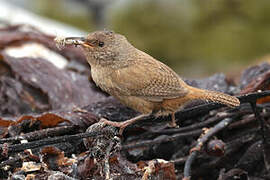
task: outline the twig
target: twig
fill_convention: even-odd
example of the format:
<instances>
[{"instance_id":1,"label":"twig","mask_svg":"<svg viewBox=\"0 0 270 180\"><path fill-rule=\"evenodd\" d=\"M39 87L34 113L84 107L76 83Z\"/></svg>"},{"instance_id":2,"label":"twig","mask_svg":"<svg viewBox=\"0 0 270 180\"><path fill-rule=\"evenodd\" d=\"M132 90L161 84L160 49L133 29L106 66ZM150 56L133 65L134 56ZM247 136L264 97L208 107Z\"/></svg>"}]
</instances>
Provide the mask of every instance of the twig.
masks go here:
<instances>
[{"instance_id":1,"label":"twig","mask_svg":"<svg viewBox=\"0 0 270 180\"><path fill-rule=\"evenodd\" d=\"M270 95L270 90L268 90L264 91L258 92L246 94L245 95L237 96L239 99L242 105L242 103L254 102L258 99L263 97L268 96Z\"/></svg>"},{"instance_id":2,"label":"twig","mask_svg":"<svg viewBox=\"0 0 270 180\"><path fill-rule=\"evenodd\" d=\"M175 159L169 161L172 162L172 163L180 165L181 163L181 165L185 163L188 157L189 156L186 156L182 157Z\"/></svg>"},{"instance_id":3,"label":"twig","mask_svg":"<svg viewBox=\"0 0 270 180\"><path fill-rule=\"evenodd\" d=\"M184 176L183 180L189 180L191 176L191 166L193 162L198 154L202 147L210 138L211 137L221 130L228 126L233 120L232 118L227 118L225 119L216 125L212 128L207 131L205 135L198 139L196 146L193 148L191 149L193 150L189 156L185 164L184 171Z\"/></svg>"},{"instance_id":4,"label":"twig","mask_svg":"<svg viewBox=\"0 0 270 180\"><path fill-rule=\"evenodd\" d=\"M269 144L266 138L266 131L265 124L264 120L258 111L257 104L256 106L256 101L252 101L254 102L250 102L252 108L255 116L256 120L259 121L260 125L260 133L262 137L262 142L263 146L262 150L264 159L264 163L267 170L268 172L270 168L269 161L269 156L267 152L267 149L268 151L270 145Z\"/></svg>"},{"instance_id":5,"label":"twig","mask_svg":"<svg viewBox=\"0 0 270 180\"><path fill-rule=\"evenodd\" d=\"M254 113L256 119L259 121L260 125L260 130L263 142L263 144L266 143L265 132L265 126L264 121L260 115L256 106L256 101L252 101L251 103L250 101L250 104Z\"/></svg>"},{"instance_id":6,"label":"twig","mask_svg":"<svg viewBox=\"0 0 270 180\"><path fill-rule=\"evenodd\" d=\"M25 140L32 141L41 139L45 137L51 137L58 136L64 134L75 132L76 132L77 129L75 128L76 126L72 125L74 126L65 126L50 128L44 129L37 131L32 132L21 135L8 138L6 138L0 139L0 144L7 143L11 143L16 141Z\"/></svg>"},{"instance_id":7,"label":"twig","mask_svg":"<svg viewBox=\"0 0 270 180\"><path fill-rule=\"evenodd\" d=\"M7 159L9 160L3 161L0 163L0 169L5 166L11 166L15 167L14 163L15 165L15 163L20 161L21 163L23 158L24 159L30 155L23 155L25 156L19 155L15 155L17 156Z\"/></svg>"},{"instance_id":8,"label":"twig","mask_svg":"<svg viewBox=\"0 0 270 180\"><path fill-rule=\"evenodd\" d=\"M122 150L126 150L136 148L152 145L161 143L170 141L174 141L175 139L187 137L191 137L200 135L202 132L202 130L200 129L198 130L196 130L189 132L182 133L176 134L172 136L167 136L159 139L153 140L147 140L134 143L132 143L125 145L122 146Z\"/></svg>"},{"instance_id":9,"label":"twig","mask_svg":"<svg viewBox=\"0 0 270 180\"><path fill-rule=\"evenodd\" d=\"M27 158L28 160L31 159L31 157L33 161L33 158L32 158L34 155L29 153L29 151L24 151L24 152L16 154L15 156L11 157L11 156L6 160L1 162L0 165L0 169L6 166L9 166L13 168L18 167L22 166L18 163L20 163L26 160ZM30 151L33 153L37 153L39 151L35 150Z\"/></svg>"},{"instance_id":10,"label":"twig","mask_svg":"<svg viewBox=\"0 0 270 180\"><path fill-rule=\"evenodd\" d=\"M20 144L11 145L7 147L8 152L10 153L22 151L26 149L38 148L39 147L46 145L50 145L54 144L67 142L72 141L79 140L83 138L97 136L103 135L105 132L103 131L101 132L95 132L87 133L89 132L72 135L68 135L51 138L43 139L45 140L34 141L26 143ZM1 150L1 154L2 153L4 145L2 144L0 146Z\"/></svg>"},{"instance_id":11,"label":"twig","mask_svg":"<svg viewBox=\"0 0 270 180\"><path fill-rule=\"evenodd\" d=\"M200 115L207 113L212 110L215 109L222 107L224 107L224 105L215 103L206 103L208 104L204 104L196 106L182 110L176 113L176 118L179 119L183 120L199 116Z\"/></svg>"},{"instance_id":12,"label":"twig","mask_svg":"<svg viewBox=\"0 0 270 180\"><path fill-rule=\"evenodd\" d=\"M244 126L244 125L249 123L255 121L255 119L254 114L252 114L247 117L238 121L231 123L228 128L228 129L232 130L230 129L238 128Z\"/></svg>"},{"instance_id":13,"label":"twig","mask_svg":"<svg viewBox=\"0 0 270 180\"><path fill-rule=\"evenodd\" d=\"M255 115L253 114L250 115L250 116L238 121L231 123L228 128L229 129L237 128L249 123L255 121L256 119ZM260 115L261 117L265 117L266 118L270 116L270 112L261 112Z\"/></svg>"},{"instance_id":14,"label":"twig","mask_svg":"<svg viewBox=\"0 0 270 180\"><path fill-rule=\"evenodd\" d=\"M244 135L227 143L226 144L226 151L225 156L224 156L220 158L214 158L213 160L206 162L202 163L201 162L199 166L193 168L192 171L194 173L191 173L197 176L195 177L204 177L205 175L209 175L209 170L212 170L217 168L218 167L224 167L224 163L230 166L235 166L233 162L236 159L234 158L238 159L237 152L242 151L243 146L246 144L252 143L256 142L256 133L258 130L258 128L257 128L250 130L246 131ZM200 160L196 159L198 160L196 161L202 161Z\"/></svg>"},{"instance_id":15,"label":"twig","mask_svg":"<svg viewBox=\"0 0 270 180\"><path fill-rule=\"evenodd\" d=\"M208 126L208 125L213 123L218 122L226 118L230 118L235 119L235 118L245 114L252 113L248 111L240 111L242 112L237 112L233 113L225 112L217 113L216 116L210 118L205 121L197 123L192 124L192 125L180 128L169 129L165 129L158 131L151 131L152 134L169 134L180 133L184 132L198 129L204 127Z\"/></svg>"}]
</instances>

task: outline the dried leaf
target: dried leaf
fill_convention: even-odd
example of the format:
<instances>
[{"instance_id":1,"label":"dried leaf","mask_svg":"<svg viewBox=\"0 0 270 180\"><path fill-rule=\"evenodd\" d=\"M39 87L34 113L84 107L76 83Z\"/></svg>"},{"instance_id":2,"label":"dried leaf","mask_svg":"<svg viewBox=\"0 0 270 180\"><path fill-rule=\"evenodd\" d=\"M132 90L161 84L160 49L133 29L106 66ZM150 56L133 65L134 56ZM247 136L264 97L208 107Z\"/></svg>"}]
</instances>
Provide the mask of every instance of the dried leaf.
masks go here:
<instances>
[{"instance_id":1,"label":"dried leaf","mask_svg":"<svg viewBox=\"0 0 270 180\"><path fill-rule=\"evenodd\" d=\"M45 162L48 168L52 170L57 170L67 166L71 166L72 164L76 162L76 160L71 158L68 158L64 156L64 152L60 150L55 147L49 146L50 147L45 147L41 150L42 158L43 162Z\"/></svg>"},{"instance_id":2,"label":"dried leaf","mask_svg":"<svg viewBox=\"0 0 270 180\"><path fill-rule=\"evenodd\" d=\"M38 128L45 128L54 127L60 124L61 123L66 122L73 125L77 125L81 131L83 131L89 126L97 122L98 121L97 117L90 112L86 111L81 112L79 111L60 111L48 112L36 115L27 115L21 116L14 120L15 119L1 119L0 117L0 127L2 127L0 135L4 137L7 133L7 129L8 131L12 136L17 135L19 135L23 129L29 130L33 129L33 124L38 124L38 126L35 126L36 131L40 129Z\"/></svg>"},{"instance_id":3,"label":"dried leaf","mask_svg":"<svg viewBox=\"0 0 270 180\"><path fill-rule=\"evenodd\" d=\"M243 74L241 79L242 83L241 82L242 89L240 93L241 94L243 95L244 94L260 91L270 90L270 66L268 63L264 63L259 65L248 68L250 69L245 70ZM258 99L257 102L257 103L261 104L263 103L270 102L270 97L268 96L266 96L266 97Z\"/></svg>"},{"instance_id":4,"label":"dried leaf","mask_svg":"<svg viewBox=\"0 0 270 180\"><path fill-rule=\"evenodd\" d=\"M7 127L11 125L11 124L15 122L11 120L5 120L1 118L0 119L0 126L3 127Z\"/></svg>"},{"instance_id":5,"label":"dried leaf","mask_svg":"<svg viewBox=\"0 0 270 180\"><path fill-rule=\"evenodd\" d=\"M25 172L31 172L38 171L40 170L42 166L41 167L41 163L37 163L32 161L28 162L23 162L21 170Z\"/></svg>"},{"instance_id":6,"label":"dried leaf","mask_svg":"<svg viewBox=\"0 0 270 180\"><path fill-rule=\"evenodd\" d=\"M162 179L172 180L176 180L176 178L174 164L171 162L166 161L162 159L155 159L157 160L152 160L146 163L148 165L143 168L144 172L144 174L142 178L142 180L146 180L155 179L157 180Z\"/></svg>"}]
</instances>

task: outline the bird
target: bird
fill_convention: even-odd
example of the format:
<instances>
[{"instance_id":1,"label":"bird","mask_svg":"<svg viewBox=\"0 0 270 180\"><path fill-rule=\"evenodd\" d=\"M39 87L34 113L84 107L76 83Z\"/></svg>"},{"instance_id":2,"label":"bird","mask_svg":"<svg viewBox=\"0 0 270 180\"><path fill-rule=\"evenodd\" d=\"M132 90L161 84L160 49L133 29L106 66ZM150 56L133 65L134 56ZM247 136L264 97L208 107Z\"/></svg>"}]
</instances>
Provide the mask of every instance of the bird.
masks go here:
<instances>
[{"instance_id":1,"label":"bird","mask_svg":"<svg viewBox=\"0 0 270 180\"><path fill-rule=\"evenodd\" d=\"M187 104L194 100L203 100L223 104L233 108L240 105L239 98L219 92L196 88L188 85L180 78L178 74L165 64L146 53L138 49L131 44L124 35L119 34L109 30L102 31L96 31L89 34L85 37L71 37L60 39L56 39L57 43L63 46L67 44L73 44L82 48L87 60L91 67L91 73L93 81L104 91L113 96L123 104L133 109L141 114L133 118L120 122L109 121L103 118L101 121L107 124L120 128L119 132L121 135L126 127L150 115L161 116L171 115L170 127L177 127L175 116L175 112L179 111Z\"/></svg>"}]
</instances>

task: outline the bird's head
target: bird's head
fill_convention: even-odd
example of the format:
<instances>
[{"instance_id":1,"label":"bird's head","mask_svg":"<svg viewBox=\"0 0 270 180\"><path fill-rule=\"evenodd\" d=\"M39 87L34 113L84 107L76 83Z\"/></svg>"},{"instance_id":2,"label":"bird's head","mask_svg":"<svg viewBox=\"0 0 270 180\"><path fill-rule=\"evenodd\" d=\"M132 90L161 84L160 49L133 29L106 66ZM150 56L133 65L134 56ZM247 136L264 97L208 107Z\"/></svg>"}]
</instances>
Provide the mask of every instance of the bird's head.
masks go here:
<instances>
[{"instance_id":1,"label":"bird's head","mask_svg":"<svg viewBox=\"0 0 270 180\"><path fill-rule=\"evenodd\" d=\"M119 62L120 61L124 61L129 59L130 53L135 48L126 40L125 36L115 33L111 31L97 31L87 35L85 38L79 38L76 45L80 45L82 48L85 54L90 65L97 64L102 64L106 65L111 64L115 64Z\"/></svg>"}]
</instances>

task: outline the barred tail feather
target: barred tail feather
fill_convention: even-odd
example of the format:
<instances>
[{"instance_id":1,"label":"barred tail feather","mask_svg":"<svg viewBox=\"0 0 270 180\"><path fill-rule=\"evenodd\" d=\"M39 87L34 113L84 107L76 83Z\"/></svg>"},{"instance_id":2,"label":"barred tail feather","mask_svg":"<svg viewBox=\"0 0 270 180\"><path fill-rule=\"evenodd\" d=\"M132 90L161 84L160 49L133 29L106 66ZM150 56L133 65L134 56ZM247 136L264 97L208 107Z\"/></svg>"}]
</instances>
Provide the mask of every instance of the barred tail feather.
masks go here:
<instances>
[{"instance_id":1,"label":"barred tail feather","mask_svg":"<svg viewBox=\"0 0 270 180\"><path fill-rule=\"evenodd\" d=\"M230 107L236 107L240 105L240 103L239 99L233 96L228 95L223 93L211 91L206 91L204 96L205 98L205 99L215 102L219 103L224 104Z\"/></svg>"},{"instance_id":2,"label":"barred tail feather","mask_svg":"<svg viewBox=\"0 0 270 180\"><path fill-rule=\"evenodd\" d=\"M188 89L192 90L190 91L194 98L195 99L199 99L206 100L222 104L226 105L230 107L236 107L240 105L240 103L239 99L233 96L232 96L219 92L204 90L191 87Z\"/></svg>"}]
</instances>

